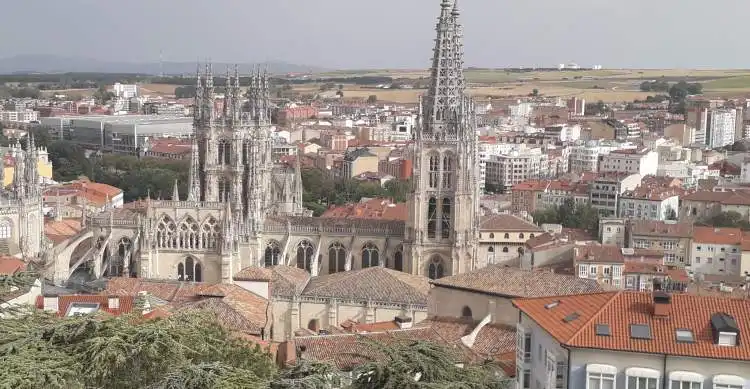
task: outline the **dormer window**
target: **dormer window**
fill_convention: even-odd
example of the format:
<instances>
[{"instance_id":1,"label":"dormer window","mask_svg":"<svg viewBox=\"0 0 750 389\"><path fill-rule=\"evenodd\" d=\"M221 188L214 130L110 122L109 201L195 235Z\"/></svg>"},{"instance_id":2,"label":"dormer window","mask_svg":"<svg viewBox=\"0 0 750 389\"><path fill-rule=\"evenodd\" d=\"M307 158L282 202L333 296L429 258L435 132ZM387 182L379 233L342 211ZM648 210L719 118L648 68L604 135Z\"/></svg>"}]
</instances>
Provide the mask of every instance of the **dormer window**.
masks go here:
<instances>
[{"instance_id":1,"label":"dormer window","mask_svg":"<svg viewBox=\"0 0 750 389\"><path fill-rule=\"evenodd\" d=\"M735 320L731 315L724 313L716 313L711 316L711 323L712 332L715 344L720 346L733 347L739 345L740 340L739 337L739 329Z\"/></svg>"},{"instance_id":2,"label":"dormer window","mask_svg":"<svg viewBox=\"0 0 750 389\"><path fill-rule=\"evenodd\" d=\"M726 332L720 332L718 338L718 345L725 346L736 346L737 344L737 335L736 333Z\"/></svg>"}]
</instances>

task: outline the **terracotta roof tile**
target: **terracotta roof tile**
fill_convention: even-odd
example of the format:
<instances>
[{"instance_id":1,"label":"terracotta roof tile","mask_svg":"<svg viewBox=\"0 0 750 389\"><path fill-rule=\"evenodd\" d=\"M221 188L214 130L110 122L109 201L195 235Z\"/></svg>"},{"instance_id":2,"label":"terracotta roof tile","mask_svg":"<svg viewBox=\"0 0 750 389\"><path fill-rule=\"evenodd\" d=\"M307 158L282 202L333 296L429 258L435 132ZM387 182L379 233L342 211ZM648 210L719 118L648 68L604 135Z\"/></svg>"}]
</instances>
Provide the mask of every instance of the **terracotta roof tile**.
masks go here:
<instances>
[{"instance_id":1,"label":"terracotta roof tile","mask_svg":"<svg viewBox=\"0 0 750 389\"><path fill-rule=\"evenodd\" d=\"M613 245L604 245L596 243L576 246L575 251L575 262L598 263L622 263L626 260L623 255L622 250L619 246Z\"/></svg>"},{"instance_id":2,"label":"terracotta roof tile","mask_svg":"<svg viewBox=\"0 0 750 389\"><path fill-rule=\"evenodd\" d=\"M263 281L270 282L272 278L273 274L271 270L267 268L255 266L251 266L241 270L241 271L234 275L233 279L236 281Z\"/></svg>"},{"instance_id":3,"label":"terracotta roof tile","mask_svg":"<svg viewBox=\"0 0 750 389\"><path fill-rule=\"evenodd\" d=\"M695 226L692 240L696 243L718 244L725 245L740 245L743 239L743 231L739 228L719 228Z\"/></svg>"},{"instance_id":4,"label":"terracotta roof tile","mask_svg":"<svg viewBox=\"0 0 750 389\"><path fill-rule=\"evenodd\" d=\"M480 231L512 231L535 232L544 232L541 228L517 216L506 214L494 214L496 215L483 216L480 221Z\"/></svg>"},{"instance_id":5,"label":"terracotta roof tile","mask_svg":"<svg viewBox=\"0 0 750 389\"><path fill-rule=\"evenodd\" d=\"M13 257L0 257L0 276L6 276L16 274L14 273L25 271L27 266L25 262L20 259Z\"/></svg>"},{"instance_id":6,"label":"terracotta roof tile","mask_svg":"<svg viewBox=\"0 0 750 389\"><path fill-rule=\"evenodd\" d=\"M604 349L640 353L663 354L704 358L750 361L750 342L739 341L737 346L719 346L714 343L710 318L717 313L726 313L734 318L740 332L739 339L747 339L750 333L750 300L678 294L671 295L671 309L668 318L653 316L653 294L646 292L627 292L623 291L572 296L564 296L514 300L513 304L548 332L561 343L569 347ZM652 336L650 340L632 339L629 332L631 324L644 324L650 326ZM695 341L691 343L676 342L676 329L688 329L692 331ZM597 336L595 328L596 324L609 324L611 336ZM579 315L577 319L567 322L562 319L576 311ZM554 301L559 301L554 308L548 309L544 306Z\"/></svg>"},{"instance_id":7,"label":"terracotta roof tile","mask_svg":"<svg viewBox=\"0 0 750 389\"><path fill-rule=\"evenodd\" d=\"M297 295L300 295L311 279L310 274L305 271L305 270L294 267L279 265L271 268L272 274L271 294L275 296L285 296L289 297Z\"/></svg>"},{"instance_id":8,"label":"terracotta roof tile","mask_svg":"<svg viewBox=\"0 0 750 389\"><path fill-rule=\"evenodd\" d=\"M670 237L679 237L688 238L693 236L693 224L689 222L671 222L648 220L644 219L634 220L630 219L631 233L633 235L655 236Z\"/></svg>"},{"instance_id":9,"label":"terracotta roof tile","mask_svg":"<svg viewBox=\"0 0 750 389\"><path fill-rule=\"evenodd\" d=\"M59 243L78 234L82 229L80 219L67 218L60 221L50 220L45 221L44 228L44 232L47 237L55 243Z\"/></svg>"},{"instance_id":10,"label":"terracotta roof tile","mask_svg":"<svg viewBox=\"0 0 750 389\"><path fill-rule=\"evenodd\" d=\"M134 307L134 296L112 296L118 298L118 307L109 307L109 295L63 295L58 297L58 315L62 317L66 315L70 306L77 303L94 303L99 304L99 311L108 313L116 316L122 314L131 313Z\"/></svg>"},{"instance_id":11,"label":"terracotta roof tile","mask_svg":"<svg viewBox=\"0 0 750 389\"><path fill-rule=\"evenodd\" d=\"M404 304L427 305L430 286L427 278L381 267L371 267L366 269L330 274L312 278L302 293L305 296L348 299L364 301L385 302L397 304Z\"/></svg>"},{"instance_id":12,"label":"terracotta roof tile","mask_svg":"<svg viewBox=\"0 0 750 389\"><path fill-rule=\"evenodd\" d=\"M602 291L602 287L595 280L583 279L573 276L557 274L550 272L538 272L508 267L501 265L492 265L477 270L432 281L435 286L460 289L495 295L515 297L533 297L587 293Z\"/></svg>"}]
</instances>

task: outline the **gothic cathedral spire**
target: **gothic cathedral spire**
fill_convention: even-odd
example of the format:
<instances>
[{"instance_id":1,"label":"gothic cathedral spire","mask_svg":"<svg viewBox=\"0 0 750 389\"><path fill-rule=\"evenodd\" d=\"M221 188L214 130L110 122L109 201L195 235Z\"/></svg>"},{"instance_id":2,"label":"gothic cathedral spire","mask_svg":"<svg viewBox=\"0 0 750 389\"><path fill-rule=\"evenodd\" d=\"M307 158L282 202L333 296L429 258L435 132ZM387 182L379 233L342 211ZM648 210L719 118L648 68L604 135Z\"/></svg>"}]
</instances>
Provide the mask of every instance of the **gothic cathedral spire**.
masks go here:
<instances>
[{"instance_id":1,"label":"gothic cathedral spire","mask_svg":"<svg viewBox=\"0 0 750 389\"><path fill-rule=\"evenodd\" d=\"M422 274L434 279L471 270L476 267L478 239L478 186L477 141L473 102L465 93L465 80L463 72L463 31L458 19L460 14L457 4L442 0L440 13L436 26L436 37L428 92L421 98L419 125L415 131L414 182L414 192L409 202L409 214L405 244L405 254L410 257L407 271L416 274Z\"/></svg>"}]
</instances>

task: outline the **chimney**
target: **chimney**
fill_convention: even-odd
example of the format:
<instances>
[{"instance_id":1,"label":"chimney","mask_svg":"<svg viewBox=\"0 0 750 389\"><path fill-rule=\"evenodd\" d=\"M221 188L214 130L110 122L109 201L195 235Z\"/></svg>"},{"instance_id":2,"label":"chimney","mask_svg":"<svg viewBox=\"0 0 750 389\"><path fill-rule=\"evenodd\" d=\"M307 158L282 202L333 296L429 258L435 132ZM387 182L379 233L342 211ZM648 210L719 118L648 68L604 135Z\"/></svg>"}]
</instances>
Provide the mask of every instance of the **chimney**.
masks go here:
<instances>
[{"instance_id":1,"label":"chimney","mask_svg":"<svg viewBox=\"0 0 750 389\"><path fill-rule=\"evenodd\" d=\"M671 298L670 294L660 290L655 290L653 293L653 297L654 317L669 317L671 312Z\"/></svg>"},{"instance_id":2,"label":"chimney","mask_svg":"<svg viewBox=\"0 0 750 389\"><path fill-rule=\"evenodd\" d=\"M45 295L43 298L43 307L44 311L57 313L59 309L58 302L58 296L54 295Z\"/></svg>"},{"instance_id":3,"label":"chimney","mask_svg":"<svg viewBox=\"0 0 750 389\"><path fill-rule=\"evenodd\" d=\"M412 318L405 316L395 316L394 320L401 330L402 329L408 329L412 328L413 324L413 322Z\"/></svg>"},{"instance_id":4,"label":"chimney","mask_svg":"<svg viewBox=\"0 0 750 389\"><path fill-rule=\"evenodd\" d=\"M108 308L111 309L119 309L120 307L120 301L119 297L115 296L110 296L108 299Z\"/></svg>"}]
</instances>

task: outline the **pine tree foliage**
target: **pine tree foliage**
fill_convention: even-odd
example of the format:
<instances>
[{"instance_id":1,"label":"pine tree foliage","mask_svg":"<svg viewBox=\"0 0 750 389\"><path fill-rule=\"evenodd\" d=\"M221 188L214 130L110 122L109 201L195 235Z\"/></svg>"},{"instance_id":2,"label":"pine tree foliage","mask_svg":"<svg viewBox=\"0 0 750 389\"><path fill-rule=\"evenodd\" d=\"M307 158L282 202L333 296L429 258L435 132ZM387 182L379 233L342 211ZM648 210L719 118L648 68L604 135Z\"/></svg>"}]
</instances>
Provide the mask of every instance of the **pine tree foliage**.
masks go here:
<instances>
[{"instance_id":1,"label":"pine tree foliage","mask_svg":"<svg viewBox=\"0 0 750 389\"><path fill-rule=\"evenodd\" d=\"M43 313L12 317L0 321L0 386L19 389L46 388L88 388L92 387L109 389L142 388L169 388L179 389L202 388L265 388L275 373L275 367L269 355L258 346L232 336L212 316L193 312L183 312L164 319L148 320L135 316L110 317L90 316L59 318Z\"/></svg>"},{"instance_id":2,"label":"pine tree foliage","mask_svg":"<svg viewBox=\"0 0 750 389\"><path fill-rule=\"evenodd\" d=\"M503 389L510 388L511 382L503 379L497 374L498 370L488 366L461 366L456 362L462 359L457 351L435 343L407 341L396 341L388 345L363 339L367 344L368 355L358 354L354 355L369 361L355 369L353 376L354 380L351 389L370 389L374 388L391 389L420 389L424 388L437 389Z\"/></svg>"},{"instance_id":3,"label":"pine tree foliage","mask_svg":"<svg viewBox=\"0 0 750 389\"><path fill-rule=\"evenodd\" d=\"M341 379L342 373L335 366L325 363L302 359L296 364L282 371L270 385L270 389L328 389L341 384Z\"/></svg>"}]
</instances>

